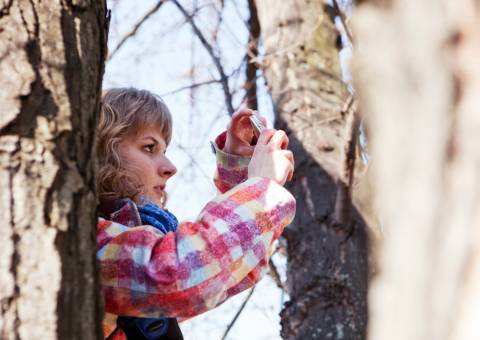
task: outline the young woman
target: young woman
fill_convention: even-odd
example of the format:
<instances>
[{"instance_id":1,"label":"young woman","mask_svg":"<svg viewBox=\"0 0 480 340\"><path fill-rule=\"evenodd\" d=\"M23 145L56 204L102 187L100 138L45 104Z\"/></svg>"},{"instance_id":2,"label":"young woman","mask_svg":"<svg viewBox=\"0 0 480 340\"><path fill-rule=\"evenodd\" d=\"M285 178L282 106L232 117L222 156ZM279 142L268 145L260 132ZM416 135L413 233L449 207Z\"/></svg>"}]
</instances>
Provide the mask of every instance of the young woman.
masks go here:
<instances>
[{"instance_id":1,"label":"young woman","mask_svg":"<svg viewBox=\"0 0 480 340\"><path fill-rule=\"evenodd\" d=\"M247 117L255 113L250 110L243 110L234 114L226 132L218 136L214 144L217 161L217 170L214 181L221 194L208 203L200 213L196 221L179 223L173 214L164 209L166 183L178 171L164 154L172 135L172 122L170 112L162 100L147 91L130 88L109 89L104 95L98 128L97 151L99 161L98 188L100 200L100 216L97 229L97 256L100 266L105 304L104 336L109 339L183 339L175 318L189 318L211 309L255 284L267 269L272 243L292 220L295 212L295 199L283 186L293 173L293 154L287 150L288 139L282 130L263 130L255 146L249 144L254 134Z\"/></svg>"}]
</instances>

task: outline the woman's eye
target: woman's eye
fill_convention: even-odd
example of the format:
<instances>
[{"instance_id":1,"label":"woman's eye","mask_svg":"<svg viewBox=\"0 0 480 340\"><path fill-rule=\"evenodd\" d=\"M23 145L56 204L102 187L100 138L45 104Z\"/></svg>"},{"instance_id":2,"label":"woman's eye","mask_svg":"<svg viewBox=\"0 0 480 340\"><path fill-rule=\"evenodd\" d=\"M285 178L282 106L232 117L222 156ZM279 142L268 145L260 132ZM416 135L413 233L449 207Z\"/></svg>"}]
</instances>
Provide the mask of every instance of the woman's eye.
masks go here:
<instances>
[{"instance_id":1,"label":"woman's eye","mask_svg":"<svg viewBox=\"0 0 480 340\"><path fill-rule=\"evenodd\" d=\"M154 151L155 145L153 144L147 144L149 145L145 145L143 148L146 152L153 153Z\"/></svg>"}]
</instances>

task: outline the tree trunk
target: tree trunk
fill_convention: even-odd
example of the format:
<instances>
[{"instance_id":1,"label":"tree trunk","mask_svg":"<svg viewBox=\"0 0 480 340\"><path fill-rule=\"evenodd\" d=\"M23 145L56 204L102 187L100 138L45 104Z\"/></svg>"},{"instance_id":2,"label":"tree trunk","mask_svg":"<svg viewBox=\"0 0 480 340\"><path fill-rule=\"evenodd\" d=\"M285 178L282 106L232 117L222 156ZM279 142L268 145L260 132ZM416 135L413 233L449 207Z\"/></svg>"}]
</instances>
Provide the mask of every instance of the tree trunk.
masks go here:
<instances>
[{"instance_id":1,"label":"tree trunk","mask_svg":"<svg viewBox=\"0 0 480 340\"><path fill-rule=\"evenodd\" d=\"M105 7L102 1L74 0L69 1L7 0L0 3L0 81L1 85L0 138L0 339L94 339L100 337L102 312L99 279L96 272L95 243L96 208L94 160L94 137L106 48L105 23Z\"/></svg>"},{"instance_id":2,"label":"tree trunk","mask_svg":"<svg viewBox=\"0 0 480 340\"><path fill-rule=\"evenodd\" d=\"M358 136L358 120L347 103L352 102L341 78L339 59L340 38L331 16L331 8L318 1L285 1L263 0L257 2L260 22L266 54L263 63L264 71L277 111L277 127L288 132L296 163L294 180L288 187L297 199L297 215L295 221L285 232L288 245L287 285L290 298L282 313L282 335L284 339L365 339L367 312L366 300L368 269L367 225L352 201L353 174L362 166L360 159L355 162Z\"/></svg>"},{"instance_id":3,"label":"tree trunk","mask_svg":"<svg viewBox=\"0 0 480 340\"><path fill-rule=\"evenodd\" d=\"M369 338L375 340L415 340L434 339L439 340L480 339L480 326L478 322L480 275L480 99L480 10L478 1L466 0L426 2L411 0L378 1L363 1L354 16L358 50L355 65L355 79L362 110L365 114L369 133L369 149L374 160L372 167L376 205L381 217L384 233L380 262L380 273L372 286Z\"/></svg>"}]
</instances>

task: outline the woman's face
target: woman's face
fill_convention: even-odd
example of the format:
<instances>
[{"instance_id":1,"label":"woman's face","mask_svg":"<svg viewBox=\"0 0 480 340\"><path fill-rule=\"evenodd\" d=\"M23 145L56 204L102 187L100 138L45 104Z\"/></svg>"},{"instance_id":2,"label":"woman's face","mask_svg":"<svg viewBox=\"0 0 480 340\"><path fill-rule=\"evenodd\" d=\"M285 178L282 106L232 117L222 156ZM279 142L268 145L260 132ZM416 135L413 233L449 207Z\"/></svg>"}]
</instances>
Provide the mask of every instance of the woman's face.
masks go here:
<instances>
[{"instance_id":1,"label":"woman's face","mask_svg":"<svg viewBox=\"0 0 480 340\"><path fill-rule=\"evenodd\" d=\"M143 186L143 190L141 194L146 199L160 206L163 206L166 182L176 173L177 169L165 155L166 147L166 143L159 129L151 127L143 130L137 135L124 138L119 145L119 153L125 168L129 171L133 172L140 181Z\"/></svg>"}]
</instances>

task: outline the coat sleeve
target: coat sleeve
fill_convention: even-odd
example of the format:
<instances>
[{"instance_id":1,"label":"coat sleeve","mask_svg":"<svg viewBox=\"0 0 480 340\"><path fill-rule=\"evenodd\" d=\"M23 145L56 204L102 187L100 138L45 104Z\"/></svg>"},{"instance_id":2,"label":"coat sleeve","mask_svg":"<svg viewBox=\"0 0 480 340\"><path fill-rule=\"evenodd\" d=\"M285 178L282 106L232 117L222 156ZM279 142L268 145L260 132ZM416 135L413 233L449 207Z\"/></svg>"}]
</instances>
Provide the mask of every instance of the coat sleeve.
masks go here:
<instances>
[{"instance_id":1,"label":"coat sleeve","mask_svg":"<svg viewBox=\"0 0 480 340\"><path fill-rule=\"evenodd\" d=\"M223 151L226 138L226 132L224 132L218 136L212 144L216 158L217 168L214 177L214 183L221 194L229 190L235 186L247 180L248 176L248 166L252 156L241 156L227 153Z\"/></svg>"},{"instance_id":2,"label":"coat sleeve","mask_svg":"<svg viewBox=\"0 0 480 340\"><path fill-rule=\"evenodd\" d=\"M272 243L292 220L295 213L295 200L289 192L277 183L266 178L256 177L244 182L214 199L206 205L195 222L186 222L181 224L176 231L165 234L150 226L127 227L101 218L98 223L97 242L97 256L100 266L106 311L118 315L153 317L164 316L189 318L213 308L231 296L255 284L268 266L269 249Z\"/></svg>"}]
</instances>

